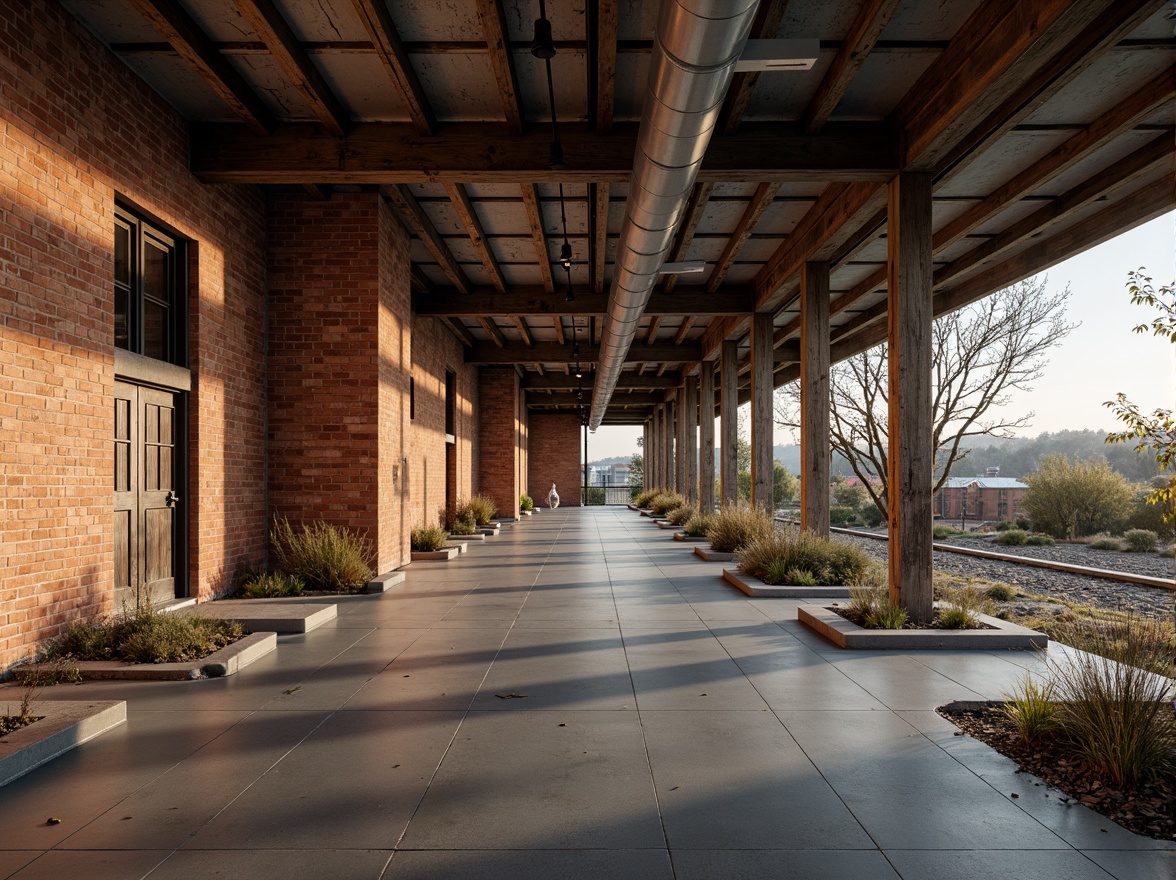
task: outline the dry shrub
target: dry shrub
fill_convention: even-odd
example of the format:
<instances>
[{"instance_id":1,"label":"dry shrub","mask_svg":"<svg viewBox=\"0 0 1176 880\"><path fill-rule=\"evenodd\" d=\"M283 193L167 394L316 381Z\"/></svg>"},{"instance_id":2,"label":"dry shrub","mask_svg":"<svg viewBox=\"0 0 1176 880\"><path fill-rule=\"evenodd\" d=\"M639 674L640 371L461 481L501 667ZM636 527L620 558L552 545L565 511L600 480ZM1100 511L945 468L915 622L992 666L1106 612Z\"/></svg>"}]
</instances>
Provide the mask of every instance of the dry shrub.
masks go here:
<instances>
[{"instance_id":1,"label":"dry shrub","mask_svg":"<svg viewBox=\"0 0 1176 880\"><path fill-rule=\"evenodd\" d=\"M659 495L649 502L649 506L652 511L659 516L663 516L671 510L675 509L685 504L686 500L684 496L679 493L673 492L667 492Z\"/></svg>"},{"instance_id":2,"label":"dry shrub","mask_svg":"<svg viewBox=\"0 0 1176 880\"><path fill-rule=\"evenodd\" d=\"M300 532L295 530L284 517L275 517L271 537L278 570L299 578L311 589L342 592L353 592L363 588L373 575L369 565L375 556L374 548L370 540L343 527L319 521L303 526Z\"/></svg>"},{"instance_id":3,"label":"dry shrub","mask_svg":"<svg viewBox=\"0 0 1176 880\"><path fill-rule=\"evenodd\" d=\"M665 519L672 524L677 525L681 525L700 514L697 505L688 503L667 512Z\"/></svg>"},{"instance_id":4,"label":"dry shrub","mask_svg":"<svg viewBox=\"0 0 1176 880\"><path fill-rule=\"evenodd\" d=\"M478 526L483 526L496 516L497 510L494 500L488 496L483 494L478 494L469 499L467 508L469 512L473 514L475 521Z\"/></svg>"},{"instance_id":5,"label":"dry shrub","mask_svg":"<svg viewBox=\"0 0 1176 880\"><path fill-rule=\"evenodd\" d=\"M102 619L96 622L76 623L47 650L48 657L68 657L74 660L123 660L142 663L186 662L204 657L240 638L244 633L241 624L192 614L164 613L149 609L141 609L134 612Z\"/></svg>"},{"instance_id":6,"label":"dry shrub","mask_svg":"<svg viewBox=\"0 0 1176 880\"><path fill-rule=\"evenodd\" d=\"M659 488L652 488L641 492L632 500L635 506L643 509L648 508L651 501L659 495L663 494L664 490Z\"/></svg>"},{"instance_id":7,"label":"dry shrub","mask_svg":"<svg viewBox=\"0 0 1176 880\"><path fill-rule=\"evenodd\" d=\"M683 531L685 535L689 537L704 538L708 536L711 525L714 519L714 515L707 515L699 514L686 521L683 525Z\"/></svg>"},{"instance_id":8,"label":"dry shrub","mask_svg":"<svg viewBox=\"0 0 1176 880\"><path fill-rule=\"evenodd\" d=\"M812 580L817 584L836 585L856 584L869 567L870 559L864 552L850 545L818 536L810 531L779 531L751 542L737 552L736 557L740 570L759 578L769 584L813 585L797 583L789 578L790 572L795 572L802 581Z\"/></svg>"},{"instance_id":9,"label":"dry shrub","mask_svg":"<svg viewBox=\"0 0 1176 880\"><path fill-rule=\"evenodd\" d=\"M412 529L410 535L410 547L413 552L434 552L444 548L449 536L445 529L435 526L420 525Z\"/></svg>"},{"instance_id":10,"label":"dry shrub","mask_svg":"<svg viewBox=\"0 0 1176 880\"><path fill-rule=\"evenodd\" d=\"M771 515L761 507L728 505L722 508L714 518L707 533L712 547L716 552L735 552L758 540L771 537L774 531L774 525Z\"/></svg>"},{"instance_id":11,"label":"dry shrub","mask_svg":"<svg viewBox=\"0 0 1176 880\"><path fill-rule=\"evenodd\" d=\"M1051 682L1040 683L1027 671L1020 685L1014 686L1011 694L1001 693L1005 703L1001 710L1017 728L1023 741L1031 744L1057 728L1057 707L1054 697L1054 688Z\"/></svg>"}]
</instances>

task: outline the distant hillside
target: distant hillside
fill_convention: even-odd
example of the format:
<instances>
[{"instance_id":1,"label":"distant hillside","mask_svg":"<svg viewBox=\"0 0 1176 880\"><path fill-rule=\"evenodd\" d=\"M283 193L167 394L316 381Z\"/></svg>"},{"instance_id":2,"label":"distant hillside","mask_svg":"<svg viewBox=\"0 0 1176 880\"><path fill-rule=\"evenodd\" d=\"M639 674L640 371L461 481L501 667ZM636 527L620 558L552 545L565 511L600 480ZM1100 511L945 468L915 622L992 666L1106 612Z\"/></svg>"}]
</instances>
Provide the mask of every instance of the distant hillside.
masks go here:
<instances>
[{"instance_id":1,"label":"distant hillside","mask_svg":"<svg viewBox=\"0 0 1176 880\"><path fill-rule=\"evenodd\" d=\"M615 464L630 464L632 456L629 456L614 456L589 462L589 466L607 466Z\"/></svg>"}]
</instances>

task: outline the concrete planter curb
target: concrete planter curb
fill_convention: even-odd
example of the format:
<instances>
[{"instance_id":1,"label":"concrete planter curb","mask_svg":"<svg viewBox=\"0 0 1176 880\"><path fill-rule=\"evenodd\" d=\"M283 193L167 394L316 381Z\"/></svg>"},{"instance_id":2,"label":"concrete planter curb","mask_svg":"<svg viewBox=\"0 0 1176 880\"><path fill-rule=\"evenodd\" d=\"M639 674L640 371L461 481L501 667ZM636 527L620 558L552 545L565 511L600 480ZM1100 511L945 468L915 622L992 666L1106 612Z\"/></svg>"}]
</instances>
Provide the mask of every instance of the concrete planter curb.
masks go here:
<instances>
[{"instance_id":1,"label":"concrete planter curb","mask_svg":"<svg viewBox=\"0 0 1176 880\"><path fill-rule=\"evenodd\" d=\"M644 517L654 517L657 515L650 509L646 508L644 509L639 509L640 515Z\"/></svg>"},{"instance_id":2,"label":"concrete planter curb","mask_svg":"<svg viewBox=\"0 0 1176 880\"><path fill-rule=\"evenodd\" d=\"M485 540L486 535L480 532L470 535L462 535L450 534L448 540L451 542L481 542Z\"/></svg>"},{"instance_id":3,"label":"concrete planter curb","mask_svg":"<svg viewBox=\"0 0 1176 880\"><path fill-rule=\"evenodd\" d=\"M446 542L445 548L456 548L460 554L466 553L468 549L468 542L464 541L450 541Z\"/></svg>"},{"instance_id":4,"label":"concrete planter curb","mask_svg":"<svg viewBox=\"0 0 1176 880\"><path fill-rule=\"evenodd\" d=\"M440 550L434 551L411 551L411 562L428 561L449 561L459 554L458 548L451 546L447 546Z\"/></svg>"},{"instance_id":5,"label":"concrete planter curb","mask_svg":"<svg viewBox=\"0 0 1176 880\"><path fill-rule=\"evenodd\" d=\"M230 599L206 603L198 606L198 613L205 616L238 622L246 629L254 632L303 633L309 632L337 617L337 606L333 604L310 604L294 602L284 602L279 599Z\"/></svg>"},{"instance_id":6,"label":"concrete planter curb","mask_svg":"<svg viewBox=\"0 0 1176 880\"><path fill-rule=\"evenodd\" d=\"M533 514L533 510L521 510L520 512L522 516L530 516Z\"/></svg>"},{"instance_id":7,"label":"concrete planter curb","mask_svg":"<svg viewBox=\"0 0 1176 880\"><path fill-rule=\"evenodd\" d=\"M656 524L659 529L675 529L680 528L678 524L671 523L667 521L657 521Z\"/></svg>"},{"instance_id":8,"label":"concrete planter curb","mask_svg":"<svg viewBox=\"0 0 1176 880\"><path fill-rule=\"evenodd\" d=\"M377 594L387 592L394 587L403 583L405 579L405 572L398 570L394 570L378 576L369 581L365 587L364 592L370 594Z\"/></svg>"},{"instance_id":9,"label":"concrete planter curb","mask_svg":"<svg viewBox=\"0 0 1176 880\"><path fill-rule=\"evenodd\" d=\"M709 545L705 547L699 546L695 546L693 550L694 554L705 561L712 562L725 562L734 560L734 553L715 551Z\"/></svg>"},{"instance_id":10,"label":"concrete planter curb","mask_svg":"<svg viewBox=\"0 0 1176 880\"><path fill-rule=\"evenodd\" d=\"M126 722L126 701L35 701L32 711L40 720L7 735L0 741L0 787L57 757L113 728Z\"/></svg>"},{"instance_id":11,"label":"concrete planter curb","mask_svg":"<svg viewBox=\"0 0 1176 880\"><path fill-rule=\"evenodd\" d=\"M480 534L486 537L494 537L500 535L500 530L497 528L483 528L479 530Z\"/></svg>"},{"instance_id":12,"label":"concrete planter curb","mask_svg":"<svg viewBox=\"0 0 1176 880\"><path fill-rule=\"evenodd\" d=\"M704 536L698 537L686 535L684 532L675 532L673 536L675 540L684 542L703 541L709 540Z\"/></svg>"},{"instance_id":13,"label":"concrete planter curb","mask_svg":"<svg viewBox=\"0 0 1176 880\"><path fill-rule=\"evenodd\" d=\"M827 585L802 586L768 585L759 579L736 570L724 569L722 575L723 579L750 597L759 598L849 598L850 594L848 587Z\"/></svg>"},{"instance_id":14,"label":"concrete planter curb","mask_svg":"<svg viewBox=\"0 0 1176 880\"><path fill-rule=\"evenodd\" d=\"M83 680L127 680L180 681L229 676L276 649L277 637L275 631L253 633L201 659L182 663L132 663L121 661L79 661L74 664ZM49 665L31 664L24 669L49 669Z\"/></svg>"},{"instance_id":15,"label":"concrete planter curb","mask_svg":"<svg viewBox=\"0 0 1176 880\"><path fill-rule=\"evenodd\" d=\"M1045 649L1049 640L1045 634L988 615L977 615L978 619L993 629L973 630L870 630L852 623L828 608L820 605L808 605L798 608L798 621L831 641L839 647L849 649L871 649L910 650L919 649L986 650L1009 649Z\"/></svg>"}]
</instances>

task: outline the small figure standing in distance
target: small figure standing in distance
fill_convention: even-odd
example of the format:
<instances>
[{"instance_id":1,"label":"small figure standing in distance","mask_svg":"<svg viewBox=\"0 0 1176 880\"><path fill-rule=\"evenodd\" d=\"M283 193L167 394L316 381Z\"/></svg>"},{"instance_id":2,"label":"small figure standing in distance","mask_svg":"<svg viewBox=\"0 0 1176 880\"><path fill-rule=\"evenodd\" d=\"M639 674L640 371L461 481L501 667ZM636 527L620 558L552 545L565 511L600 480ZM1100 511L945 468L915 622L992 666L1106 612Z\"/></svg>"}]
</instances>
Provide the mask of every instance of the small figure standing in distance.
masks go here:
<instances>
[{"instance_id":1,"label":"small figure standing in distance","mask_svg":"<svg viewBox=\"0 0 1176 880\"><path fill-rule=\"evenodd\" d=\"M554 509L558 508L560 500L555 484L553 483L547 497L549 508Z\"/></svg>"}]
</instances>

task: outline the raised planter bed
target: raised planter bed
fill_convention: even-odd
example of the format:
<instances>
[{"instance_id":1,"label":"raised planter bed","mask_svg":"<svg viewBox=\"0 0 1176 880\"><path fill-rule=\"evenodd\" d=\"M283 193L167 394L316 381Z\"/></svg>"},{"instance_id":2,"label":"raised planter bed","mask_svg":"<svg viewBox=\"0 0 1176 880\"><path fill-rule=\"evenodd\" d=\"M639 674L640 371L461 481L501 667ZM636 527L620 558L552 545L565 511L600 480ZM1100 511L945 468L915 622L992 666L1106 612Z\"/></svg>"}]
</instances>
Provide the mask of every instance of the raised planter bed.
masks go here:
<instances>
[{"instance_id":1,"label":"raised planter bed","mask_svg":"<svg viewBox=\"0 0 1176 880\"><path fill-rule=\"evenodd\" d=\"M698 546L694 546L694 554L705 561L712 562L725 562L734 560L734 552L722 552L713 550L708 544L706 547Z\"/></svg>"},{"instance_id":2,"label":"raised planter bed","mask_svg":"<svg viewBox=\"0 0 1176 880\"><path fill-rule=\"evenodd\" d=\"M760 579L733 569L723 569L722 576L724 580L750 597L759 598L849 598L850 594L848 587L827 585L803 586L771 585L766 584Z\"/></svg>"},{"instance_id":3,"label":"raised planter bed","mask_svg":"<svg viewBox=\"0 0 1176 880\"><path fill-rule=\"evenodd\" d=\"M450 542L481 542L485 541L486 535L480 532L470 535L462 535L450 534L448 540Z\"/></svg>"},{"instance_id":4,"label":"raised planter bed","mask_svg":"<svg viewBox=\"0 0 1176 880\"><path fill-rule=\"evenodd\" d=\"M122 661L77 661L73 664L83 680L158 680L177 681L222 677L231 675L276 649L277 637L275 631L253 633L199 660L173 663L133 663ZM49 665L29 664L21 669L50 671Z\"/></svg>"},{"instance_id":5,"label":"raised planter bed","mask_svg":"<svg viewBox=\"0 0 1176 880\"><path fill-rule=\"evenodd\" d=\"M530 516L533 514L533 510L521 510L520 512L522 516Z\"/></svg>"},{"instance_id":6,"label":"raised planter bed","mask_svg":"<svg viewBox=\"0 0 1176 880\"><path fill-rule=\"evenodd\" d=\"M639 509L640 515L646 517L655 517L653 510L648 508L644 509Z\"/></svg>"},{"instance_id":7,"label":"raised planter bed","mask_svg":"<svg viewBox=\"0 0 1176 880\"><path fill-rule=\"evenodd\" d=\"M679 528L678 524L667 522L669 521L657 521L656 524L659 529L674 529Z\"/></svg>"},{"instance_id":8,"label":"raised planter bed","mask_svg":"<svg viewBox=\"0 0 1176 880\"><path fill-rule=\"evenodd\" d=\"M824 605L806 605L798 608L798 621L828 639L840 648L905 650L924 649L965 649L986 650L1009 649L1044 649L1048 644L1048 637L1044 634L1010 622L986 615L977 615L978 619L992 629L952 630L938 629L882 630L866 629L842 617Z\"/></svg>"},{"instance_id":9,"label":"raised planter bed","mask_svg":"<svg viewBox=\"0 0 1176 880\"><path fill-rule=\"evenodd\" d=\"M200 604L198 613L204 616L238 622L246 629L254 632L303 633L309 632L337 617L337 606L333 604L313 604L284 601L278 599L230 599Z\"/></svg>"},{"instance_id":10,"label":"raised planter bed","mask_svg":"<svg viewBox=\"0 0 1176 880\"><path fill-rule=\"evenodd\" d=\"M703 541L709 540L704 536L695 537L686 535L684 532L675 532L673 538L678 541L688 542Z\"/></svg>"},{"instance_id":11,"label":"raised planter bed","mask_svg":"<svg viewBox=\"0 0 1176 880\"><path fill-rule=\"evenodd\" d=\"M394 587L403 583L405 579L405 572L398 570L394 570L378 576L369 581L365 587L364 592L370 594L375 594L387 592Z\"/></svg>"},{"instance_id":12,"label":"raised planter bed","mask_svg":"<svg viewBox=\"0 0 1176 880\"><path fill-rule=\"evenodd\" d=\"M459 554L458 548L452 546L448 546L436 551L411 551L411 562L432 561L449 561Z\"/></svg>"},{"instance_id":13,"label":"raised planter bed","mask_svg":"<svg viewBox=\"0 0 1176 880\"><path fill-rule=\"evenodd\" d=\"M492 537L500 535L500 530L497 528L490 528L488 527L479 529L480 534L486 537Z\"/></svg>"},{"instance_id":14,"label":"raised planter bed","mask_svg":"<svg viewBox=\"0 0 1176 880\"><path fill-rule=\"evenodd\" d=\"M126 701L35 701L31 711L41 719L0 738L0 787L74 748L126 722Z\"/></svg>"},{"instance_id":15,"label":"raised planter bed","mask_svg":"<svg viewBox=\"0 0 1176 880\"><path fill-rule=\"evenodd\" d=\"M459 554L466 553L468 549L468 542L464 541L449 540L444 547L448 548L452 547L457 549Z\"/></svg>"}]
</instances>

